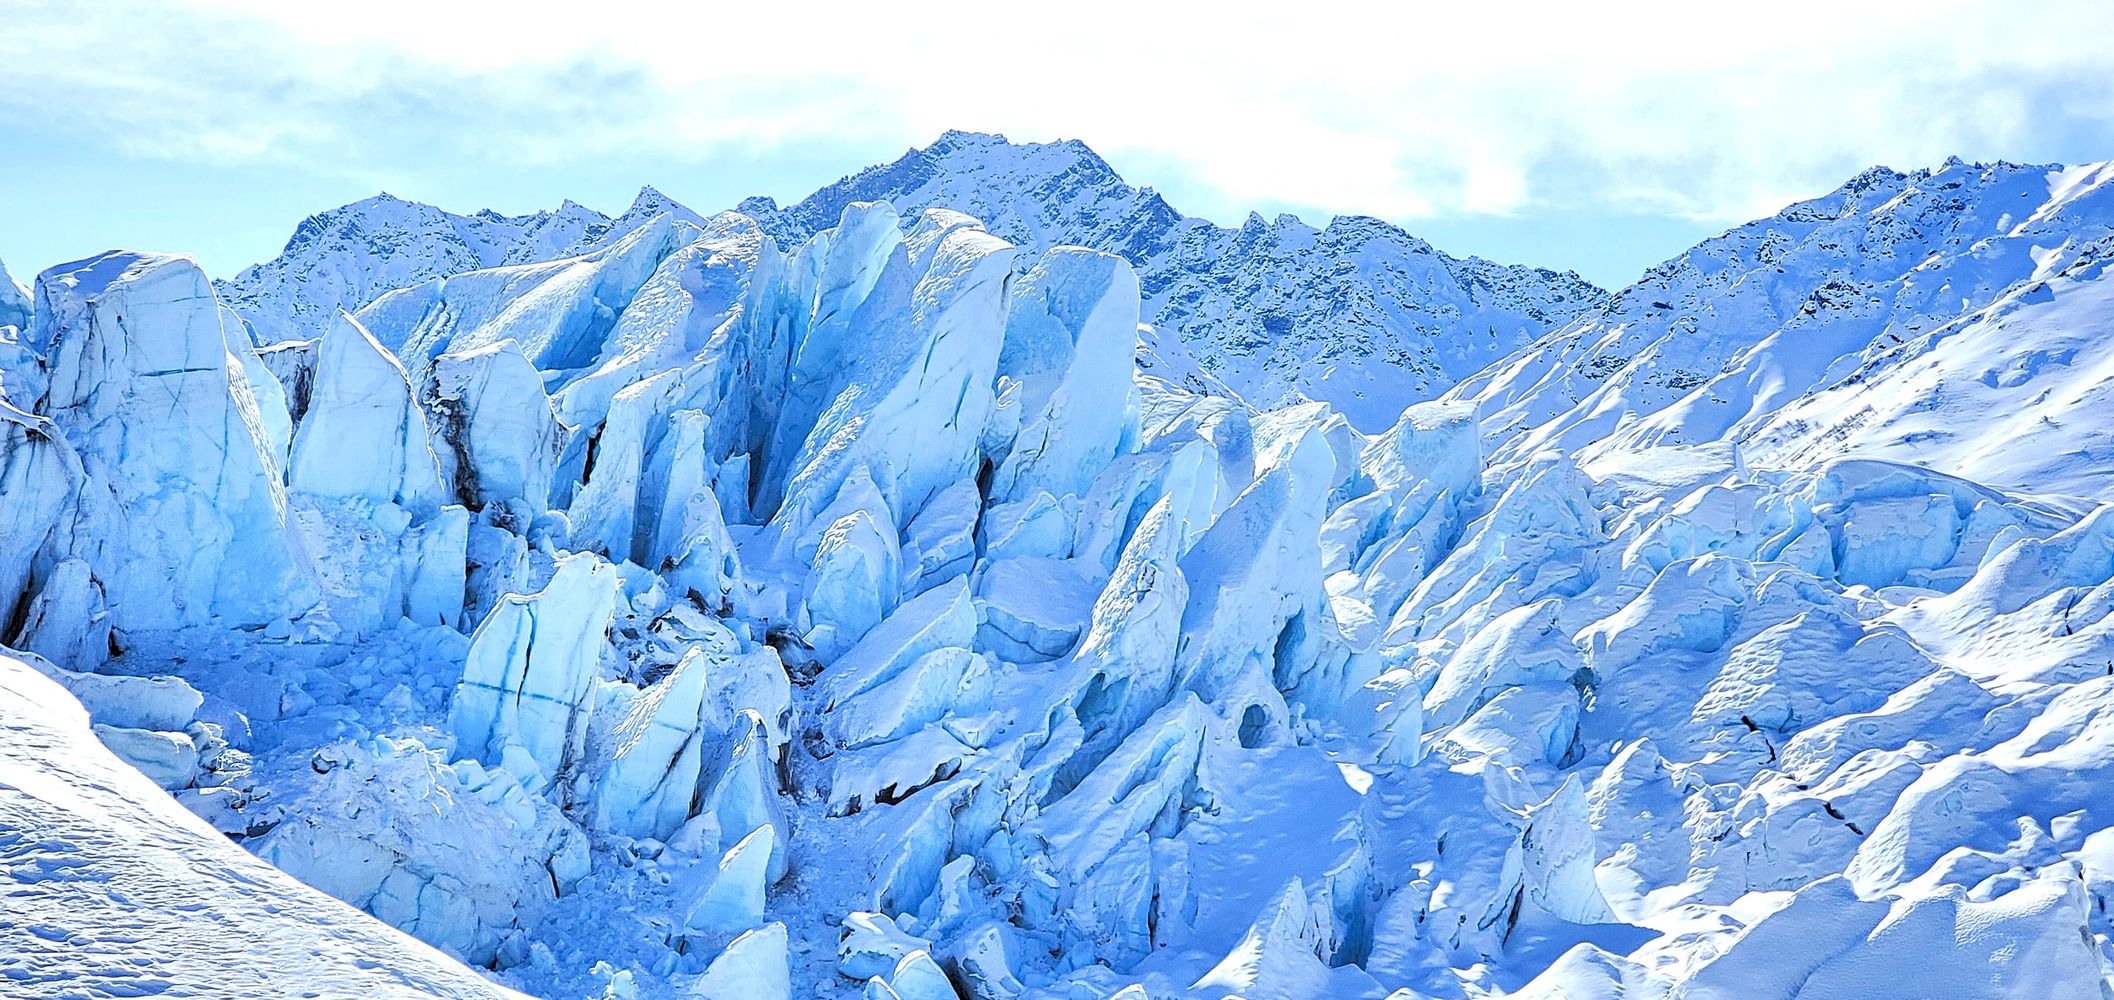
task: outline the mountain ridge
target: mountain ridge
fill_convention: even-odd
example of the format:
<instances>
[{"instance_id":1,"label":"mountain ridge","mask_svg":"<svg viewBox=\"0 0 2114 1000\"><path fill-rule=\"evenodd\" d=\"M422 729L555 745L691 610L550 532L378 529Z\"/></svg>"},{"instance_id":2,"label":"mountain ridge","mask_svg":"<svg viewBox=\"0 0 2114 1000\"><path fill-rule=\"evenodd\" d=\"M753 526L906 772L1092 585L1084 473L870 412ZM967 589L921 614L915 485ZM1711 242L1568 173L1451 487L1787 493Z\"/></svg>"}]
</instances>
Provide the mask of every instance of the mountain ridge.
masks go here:
<instances>
[{"instance_id":1,"label":"mountain ridge","mask_svg":"<svg viewBox=\"0 0 2114 1000\"><path fill-rule=\"evenodd\" d=\"M1928 341L2010 302L1989 320L2071 306L2019 299L2078 289L2066 326L2086 331L2103 322L2086 283L2061 278L2102 260L2114 242L2114 165L1971 164L1955 156L1939 167L1905 172L1880 166L1864 171L1830 192L1715 236L1657 266L1598 310L1544 336L1537 344L1450 389L1446 397L1479 405L1499 455L1518 459L1537 450L1751 442L1759 457L1850 445L1963 474L1991 474L1969 455L1998 447L1996 440L1976 445L1975 418L2019 407L2072 372L2086 376L2106 353L2102 338L2087 337L2049 353L2014 347L1991 333L1975 354L1955 360L1983 368L1935 376L1902 399L1887 399L1891 373L1928 352ZM2114 482L2090 470L2107 445L2056 435L2060 452L2084 451L2061 473L2051 464L2024 478L1997 477L2004 485L2025 486L2057 479L2102 496ZM1945 396L1976 395L1977 407L1942 410L1970 422L1952 427L1924 426L1913 414L1936 410ZM1839 411L1829 416L1810 397L1827 393ZM1879 440L1888 426L1916 440ZM1867 429L1864 412L1888 414Z\"/></svg>"},{"instance_id":2,"label":"mountain ridge","mask_svg":"<svg viewBox=\"0 0 2114 1000\"><path fill-rule=\"evenodd\" d=\"M735 207L788 247L829 226L855 201L888 201L910 216L928 207L948 207L978 218L997 236L1034 249L1069 243L1117 254L1136 266L1147 303L1144 318L1171 333L1215 376L1255 405L1268 407L1305 396L1330 402L1367 430L1385 428L1405 404L1425 399L1603 298L1607 293L1572 273L1453 257L1388 222L1367 216L1336 216L1318 230L1289 214L1267 221L1254 212L1236 229L1182 215L1153 190L1131 186L1082 141L1019 144L991 134L949 131L932 144L842 178L789 206L753 197ZM356 310L391 289L484 266L586 252L634 229L659 210L702 225L700 216L649 186L614 221L585 209L511 217L488 212L462 216L393 199L370 199L311 217L281 255L217 285L267 343L318 327L339 309ZM377 204L395 209L367 226L360 208ZM1456 327L1471 328L1482 338L1463 343L1450 336Z\"/></svg>"}]
</instances>

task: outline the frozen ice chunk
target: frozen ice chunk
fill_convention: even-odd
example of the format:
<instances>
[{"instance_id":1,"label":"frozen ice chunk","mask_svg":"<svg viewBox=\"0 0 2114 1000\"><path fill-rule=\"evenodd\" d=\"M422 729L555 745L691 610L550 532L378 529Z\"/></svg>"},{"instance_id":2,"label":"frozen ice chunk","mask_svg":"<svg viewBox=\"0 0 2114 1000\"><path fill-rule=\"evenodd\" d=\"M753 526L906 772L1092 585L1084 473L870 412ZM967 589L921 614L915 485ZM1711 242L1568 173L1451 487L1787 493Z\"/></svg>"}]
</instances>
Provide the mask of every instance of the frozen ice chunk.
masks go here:
<instances>
[{"instance_id":1,"label":"frozen ice chunk","mask_svg":"<svg viewBox=\"0 0 2114 1000\"><path fill-rule=\"evenodd\" d=\"M856 981L888 976L910 952L930 949L931 943L925 939L902 931L891 918L881 913L856 912L844 917L838 953L838 974Z\"/></svg>"},{"instance_id":2,"label":"frozen ice chunk","mask_svg":"<svg viewBox=\"0 0 2114 1000\"><path fill-rule=\"evenodd\" d=\"M1578 728L1581 708L1579 692L1568 682L1551 682L1505 689L1458 726L1448 731L1432 746L1433 753L1458 759L1487 756L1508 767L1541 764L1563 767L1580 753Z\"/></svg>"},{"instance_id":3,"label":"frozen ice chunk","mask_svg":"<svg viewBox=\"0 0 2114 1000\"><path fill-rule=\"evenodd\" d=\"M437 508L443 496L440 474L422 409L416 403L411 385L400 363L351 317L341 313L320 342L308 406L294 440L288 479L292 489L321 497L397 504L419 515Z\"/></svg>"},{"instance_id":4,"label":"frozen ice chunk","mask_svg":"<svg viewBox=\"0 0 2114 1000\"><path fill-rule=\"evenodd\" d=\"M788 937L784 923L774 922L743 934L728 945L720 955L713 959L704 974L689 986L688 996L696 1000L792 1000L793 994L788 969Z\"/></svg>"},{"instance_id":5,"label":"frozen ice chunk","mask_svg":"<svg viewBox=\"0 0 2114 1000\"><path fill-rule=\"evenodd\" d=\"M947 976L927 951L917 950L904 955L888 977L888 986L900 1000L960 1000Z\"/></svg>"},{"instance_id":6,"label":"frozen ice chunk","mask_svg":"<svg viewBox=\"0 0 2114 1000\"><path fill-rule=\"evenodd\" d=\"M1054 866L1079 877L1114 857L1126 841L1149 829L1160 815L1183 801L1197 783L1196 769L1205 741L1210 737L1209 710L1193 695L1184 695L1156 713L1082 779L1022 829L1043 840Z\"/></svg>"},{"instance_id":7,"label":"frozen ice chunk","mask_svg":"<svg viewBox=\"0 0 2114 1000\"><path fill-rule=\"evenodd\" d=\"M1646 589L1623 609L1580 633L1578 637L1587 647L1587 662L1599 677L1605 678L1652 655L1683 651L1712 654L1731 641L1743 605L1755 590L1755 572L1750 563L1713 554L1672 564L1657 574Z\"/></svg>"},{"instance_id":8,"label":"frozen ice chunk","mask_svg":"<svg viewBox=\"0 0 2114 1000\"><path fill-rule=\"evenodd\" d=\"M1692 719L1699 723L1727 728L1746 725L1787 733L1838 715L1876 710L1889 694L1939 669L1902 631L1887 625L1868 629L1843 612L1829 608L1816 608L1770 627L1732 649L1719 673L1696 704Z\"/></svg>"},{"instance_id":9,"label":"frozen ice chunk","mask_svg":"<svg viewBox=\"0 0 2114 1000\"><path fill-rule=\"evenodd\" d=\"M1035 556L996 559L985 564L977 583L977 596L983 610L984 623L978 629L979 643L1011 662L1028 663L1055 659L1070 653L1087 627L1095 594L1094 583L1082 575L1076 561Z\"/></svg>"},{"instance_id":10,"label":"frozen ice chunk","mask_svg":"<svg viewBox=\"0 0 2114 1000\"><path fill-rule=\"evenodd\" d=\"M641 503L640 495L649 453L660 440L670 399L680 387L680 372L663 372L624 388L614 399L602 427L590 435L576 436L568 448L568 476L578 476L578 488L572 492L566 511L572 523L571 543L578 549L602 553L615 562L644 558L642 542L652 526L642 533L640 514L653 512L651 505ZM576 452L579 456L577 468L569 463Z\"/></svg>"},{"instance_id":11,"label":"frozen ice chunk","mask_svg":"<svg viewBox=\"0 0 2114 1000\"><path fill-rule=\"evenodd\" d=\"M45 412L78 453L97 502L84 504L76 527L78 552L95 569L118 629L169 628L220 620L229 625L258 625L307 608L312 593L296 570L286 529L285 498L267 427L237 356L252 351L245 333L229 329L208 281L190 258L116 252L50 269L38 278L40 304L28 341L44 351L51 373Z\"/></svg>"},{"instance_id":12,"label":"frozen ice chunk","mask_svg":"<svg viewBox=\"0 0 2114 1000\"><path fill-rule=\"evenodd\" d=\"M60 666L73 670L91 670L105 661L110 654L110 630L109 613L100 583L95 580L86 561L66 558L51 569L27 607L14 645L39 655Z\"/></svg>"},{"instance_id":13,"label":"frozen ice chunk","mask_svg":"<svg viewBox=\"0 0 2114 1000\"><path fill-rule=\"evenodd\" d=\"M945 647L972 647L978 620L965 580L942 585L906 602L833 663L816 684L820 709L830 712L894 677L925 654Z\"/></svg>"},{"instance_id":14,"label":"frozen ice chunk","mask_svg":"<svg viewBox=\"0 0 2114 1000\"><path fill-rule=\"evenodd\" d=\"M850 649L894 611L901 573L900 552L893 526L878 521L863 508L838 517L822 534L803 590L801 612L807 642L823 660L833 659Z\"/></svg>"},{"instance_id":15,"label":"frozen ice chunk","mask_svg":"<svg viewBox=\"0 0 2114 1000\"><path fill-rule=\"evenodd\" d=\"M990 559L1038 556L1048 558L1063 558L1073 551L1075 525L1078 518L1077 506L1068 500L1061 501L1046 491L1037 490L1021 501L993 505L986 512L980 528L985 556Z\"/></svg>"},{"instance_id":16,"label":"frozen ice chunk","mask_svg":"<svg viewBox=\"0 0 2114 1000\"><path fill-rule=\"evenodd\" d=\"M672 425L647 461L642 499L648 508L648 519L639 527L643 547L634 551L645 566L663 575L674 585L697 595L709 607L717 607L735 589L740 565L725 522L705 447L709 420L697 410L680 410L671 416Z\"/></svg>"},{"instance_id":17,"label":"frozen ice chunk","mask_svg":"<svg viewBox=\"0 0 2114 1000\"><path fill-rule=\"evenodd\" d=\"M709 753L704 741L724 737L717 729L732 723L722 718L717 726L708 725L706 692L711 656L695 647L660 681L632 696L622 715L604 737L598 773L587 789L593 795L595 824L601 830L633 837L664 839L674 834L690 816Z\"/></svg>"},{"instance_id":18,"label":"frozen ice chunk","mask_svg":"<svg viewBox=\"0 0 2114 1000\"><path fill-rule=\"evenodd\" d=\"M1484 464L1474 404L1436 401L1409 406L1391 428L1371 439L1358 456L1359 471L1379 492L1399 492L1428 482L1435 491L1463 495L1476 491Z\"/></svg>"},{"instance_id":19,"label":"frozen ice chunk","mask_svg":"<svg viewBox=\"0 0 2114 1000\"><path fill-rule=\"evenodd\" d=\"M904 567L904 574L914 576L905 596L914 595L967 572L976 555L976 533L982 502L973 481L963 480L941 491L911 523L905 532L904 549L906 562L914 553L916 563Z\"/></svg>"},{"instance_id":20,"label":"frozen ice chunk","mask_svg":"<svg viewBox=\"0 0 2114 1000\"><path fill-rule=\"evenodd\" d=\"M1572 680L1583 668L1582 658L1564 626L1565 603L1560 599L1552 598L1507 610L1479 630L1443 664L1424 702L1428 725L1447 726L1455 724L1507 688L1525 684Z\"/></svg>"},{"instance_id":21,"label":"frozen ice chunk","mask_svg":"<svg viewBox=\"0 0 2114 1000\"><path fill-rule=\"evenodd\" d=\"M94 725L94 733L114 754L137 768L164 789L180 789L189 786L196 776L199 764L199 747L189 735L179 732L154 731L101 724Z\"/></svg>"},{"instance_id":22,"label":"frozen ice chunk","mask_svg":"<svg viewBox=\"0 0 2114 1000\"><path fill-rule=\"evenodd\" d=\"M22 411L0 399L0 502L0 564L0 610L5 610L7 621L15 621L23 602L30 600L39 553L64 525L60 515L77 507L80 489L86 478L80 459L51 421ZM76 640L66 635L57 641L68 645Z\"/></svg>"},{"instance_id":23,"label":"frozen ice chunk","mask_svg":"<svg viewBox=\"0 0 2114 1000\"><path fill-rule=\"evenodd\" d=\"M1186 685L1212 699L1244 669L1272 660L1289 621L1323 601L1323 584L1314 551L1336 462L1326 440L1318 432L1303 435L1282 461L1257 478L1213 524L1179 563L1190 588L1181 622L1183 645L1178 669ZM1303 672L1297 663L1276 663L1281 684Z\"/></svg>"},{"instance_id":24,"label":"frozen ice chunk","mask_svg":"<svg viewBox=\"0 0 2114 1000\"><path fill-rule=\"evenodd\" d=\"M1010 1000L1026 992L1027 988L1014 972L1021 965L1019 931L1012 924L995 920L970 929L959 936L959 942L954 949L956 969L972 1000Z\"/></svg>"},{"instance_id":25,"label":"frozen ice chunk","mask_svg":"<svg viewBox=\"0 0 2114 1000\"><path fill-rule=\"evenodd\" d=\"M205 697L187 681L175 676L137 676L78 672L52 668L45 673L59 682L84 705L98 724L164 733L178 733L190 727L197 718Z\"/></svg>"},{"instance_id":26,"label":"frozen ice chunk","mask_svg":"<svg viewBox=\"0 0 2114 1000\"><path fill-rule=\"evenodd\" d=\"M592 690L619 586L615 568L588 553L562 559L546 588L534 595L509 595L476 630L450 707L449 720L459 755L498 765L509 747L519 747L541 773L519 776L543 789L576 766L584 749Z\"/></svg>"},{"instance_id":27,"label":"frozen ice chunk","mask_svg":"<svg viewBox=\"0 0 2114 1000\"><path fill-rule=\"evenodd\" d=\"M964 716L972 716L990 706L993 668L989 656L954 646L931 651L917 658L900 672L824 717L823 724L840 748L855 749L900 738L929 724Z\"/></svg>"},{"instance_id":28,"label":"frozen ice chunk","mask_svg":"<svg viewBox=\"0 0 2114 1000\"><path fill-rule=\"evenodd\" d=\"M696 816L683 830L677 840L696 844L697 851L724 852L760 827L785 829L769 727L754 710L744 710L738 714L731 739L715 741L713 759L708 765L706 782L697 800ZM776 836L761 844L767 863L764 884L775 884L788 871L789 847Z\"/></svg>"},{"instance_id":29,"label":"frozen ice chunk","mask_svg":"<svg viewBox=\"0 0 2114 1000\"><path fill-rule=\"evenodd\" d=\"M1225 958L1191 986L1192 990L1243 996L1325 996L1329 969L1324 960L1332 951L1328 915L1313 905L1301 880L1295 877L1273 898L1240 941Z\"/></svg>"},{"instance_id":30,"label":"frozen ice chunk","mask_svg":"<svg viewBox=\"0 0 2114 1000\"><path fill-rule=\"evenodd\" d=\"M762 924L771 856L777 849L778 838L774 827L766 823L741 839L720 858L710 880L686 910L683 925L686 933L701 935L709 939L723 940Z\"/></svg>"},{"instance_id":31,"label":"frozen ice chunk","mask_svg":"<svg viewBox=\"0 0 2114 1000\"><path fill-rule=\"evenodd\" d=\"M444 355L434 360L432 376L423 400L434 436L434 447L446 479L461 502L479 507L519 499L536 513L549 508L557 458L564 434L545 392L542 377L510 339L479 349Z\"/></svg>"},{"instance_id":32,"label":"frozen ice chunk","mask_svg":"<svg viewBox=\"0 0 2114 1000\"><path fill-rule=\"evenodd\" d=\"M1023 499L1038 489L1059 497L1084 495L1100 471L1135 432L1136 390L1131 376L1137 343L1138 281L1129 264L1119 257L1075 247L1049 250L1014 286L997 371L1020 382L1020 426L993 479L992 496L999 500Z\"/></svg>"},{"instance_id":33,"label":"frozen ice chunk","mask_svg":"<svg viewBox=\"0 0 2114 1000\"><path fill-rule=\"evenodd\" d=\"M801 248L793 267L793 334L775 426L770 428L758 493L758 513L774 512L782 503L796 459L812 428L846 381L847 370L859 362L851 325L890 267L903 267L895 261L902 248L903 236L896 211L885 202L855 202L844 207L837 225L821 232Z\"/></svg>"}]
</instances>

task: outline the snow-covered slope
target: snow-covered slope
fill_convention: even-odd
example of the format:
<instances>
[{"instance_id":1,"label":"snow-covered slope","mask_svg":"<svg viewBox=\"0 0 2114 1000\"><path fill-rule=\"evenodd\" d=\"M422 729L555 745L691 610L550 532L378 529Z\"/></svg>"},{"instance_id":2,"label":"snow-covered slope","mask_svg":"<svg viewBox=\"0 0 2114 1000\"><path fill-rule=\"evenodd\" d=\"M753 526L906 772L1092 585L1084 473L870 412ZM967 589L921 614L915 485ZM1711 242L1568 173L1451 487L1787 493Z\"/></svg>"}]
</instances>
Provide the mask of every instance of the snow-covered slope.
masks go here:
<instances>
[{"instance_id":1,"label":"snow-covered slope","mask_svg":"<svg viewBox=\"0 0 2114 1000\"><path fill-rule=\"evenodd\" d=\"M443 954L288 876L239 848L105 748L91 732L88 714L66 689L15 657L0 652L0 880L6 887L6 917L0 924L0 995L19 997L496 997L513 995Z\"/></svg>"},{"instance_id":2,"label":"snow-covered slope","mask_svg":"<svg viewBox=\"0 0 2114 1000\"><path fill-rule=\"evenodd\" d=\"M782 219L653 217L572 257L470 270L389 293L304 340L258 350L189 259L118 252L45 271L0 383L0 639L55 660L107 746L264 861L537 996L1029 1000L2114 998L2114 513L2095 457L2106 428L2102 168L1947 167L1925 175L1881 173L1692 250L1600 309L1370 433L1321 401L1263 410L1182 385L1183 353L1139 323L1162 293L1123 255L1018 245L961 213L854 200L797 242ZM174 919L150 898L141 926Z\"/></svg>"},{"instance_id":3,"label":"snow-covered slope","mask_svg":"<svg viewBox=\"0 0 2114 1000\"><path fill-rule=\"evenodd\" d=\"M1955 159L1936 170L1905 174L1876 167L1829 194L1714 238L1662 265L1611 302L1453 390L1448 397L1476 401L1507 456L1545 448L1611 450L1666 444L1738 443L1753 462L1804 463L1843 453L1911 460L2002 485L2113 497L2106 411L2113 354L2101 274L2114 247L2114 168L1966 164Z\"/></svg>"}]
</instances>

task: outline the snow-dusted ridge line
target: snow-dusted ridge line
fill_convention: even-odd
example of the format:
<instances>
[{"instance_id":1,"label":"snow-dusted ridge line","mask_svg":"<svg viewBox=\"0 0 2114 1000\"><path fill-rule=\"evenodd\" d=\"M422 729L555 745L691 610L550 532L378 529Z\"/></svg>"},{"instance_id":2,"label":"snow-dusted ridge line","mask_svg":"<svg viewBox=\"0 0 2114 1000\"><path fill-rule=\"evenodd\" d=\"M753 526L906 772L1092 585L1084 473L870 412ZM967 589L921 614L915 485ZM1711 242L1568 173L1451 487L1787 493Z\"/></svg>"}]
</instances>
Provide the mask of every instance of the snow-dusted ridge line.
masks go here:
<instances>
[{"instance_id":1,"label":"snow-dusted ridge line","mask_svg":"<svg viewBox=\"0 0 2114 1000\"><path fill-rule=\"evenodd\" d=\"M1321 401L1258 410L1132 364L1154 298L1143 268L1113 253L1020 246L956 211L856 201L797 243L751 215L652 216L584 253L427 279L262 352L188 259L120 252L44 272L0 383L0 639L58 660L105 743L257 856L537 996L997 1000L1861 997L2110 997L2114 840L2114 509L2092 475L2102 376L2101 168L1946 167L1920 176L1884 173L1708 243L1567 329L1369 432ZM1986 484L1987 455L1948 438L1843 435L1849 455L1705 429L1720 406L1763 424L1864 391L1966 437L1983 406L2050 420L2085 457L2041 450ZM1714 359L1721 377L1667 384L1683 351ZM85 924L98 938L128 933L121 908ZM1581 403L1562 394L1574 380L1623 386Z\"/></svg>"},{"instance_id":2,"label":"snow-dusted ridge line","mask_svg":"<svg viewBox=\"0 0 2114 1000\"><path fill-rule=\"evenodd\" d=\"M2008 486L2108 498L2114 427L2092 416L2113 401L2105 377L2114 371L2101 275L2114 243L2114 167L1966 163L1955 158L1937 169L1906 173L1875 167L1830 193L1720 235L1656 267L1610 302L1450 390L1448 398L1475 401L1507 457L1547 447L1609 451L1670 444L1738 443L1758 462L1800 463L1850 451L1918 462Z\"/></svg>"},{"instance_id":3,"label":"snow-dusted ridge line","mask_svg":"<svg viewBox=\"0 0 2114 1000\"><path fill-rule=\"evenodd\" d=\"M857 201L888 201L910 216L933 206L966 212L1012 243L1038 250L1071 243L1122 256L1137 268L1145 298L1144 317L1162 329L1167 373L1195 389L1225 388L1266 408L1304 397L1329 401L1367 432L1384 429L1403 406L1438 394L1457 381L1606 299L1606 293L1573 274L1450 256L1388 223L1367 217L1337 217L1318 230L1287 214L1270 221L1254 215L1232 230L1182 215L1150 189L1133 188L1083 142L1016 144L994 135L950 131L927 147L842 179L783 209L768 198L750 198L737 207L787 248L836 223L845 206ZM260 345L303 335L340 310L357 310L388 291L483 267L543 261L607 245L663 212L702 226L699 215L649 187L614 221L570 202L556 211L509 218L487 211L465 216L384 196L318 214L304 222L279 256L217 285L223 297L254 326Z\"/></svg>"}]
</instances>

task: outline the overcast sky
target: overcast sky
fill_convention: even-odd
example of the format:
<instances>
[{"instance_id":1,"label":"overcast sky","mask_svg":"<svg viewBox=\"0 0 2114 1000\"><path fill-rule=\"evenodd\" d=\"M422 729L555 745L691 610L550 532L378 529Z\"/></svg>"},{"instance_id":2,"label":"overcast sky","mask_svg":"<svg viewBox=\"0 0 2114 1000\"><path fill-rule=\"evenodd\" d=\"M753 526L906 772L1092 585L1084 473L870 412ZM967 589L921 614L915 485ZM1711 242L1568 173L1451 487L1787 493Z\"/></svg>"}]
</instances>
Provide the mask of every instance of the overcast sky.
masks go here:
<instances>
[{"instance_id":1,"label":"overcast sky","mask_svg":"<svg viewBox=\"0 0 2114 1000\"><path fill-rule=\"evenodd\" d=\"M302 216L383 190L457 211L552 208L565 196L613 214L646 182L703 211L758 193L788 199L955 128L1001 132L1017 140L1084 139L1134 183L1156 187L1181 211L1235 223L1248 211L1381 215L1451 251L1574 270L1612 287L1708 234L1830 189L1873 162L1909 169L1947 158L2081 162L2114 157L2114 4L2106 0L1700 3L1283 3L1249 14L1135 0L1024 4L473 3L394 0L332 5L255 0L163 0L153 3L0 0L0 257L25 282L40 268L114 246L193 252L218 276L275 253Z\"/></svg>"}]
</instances>

